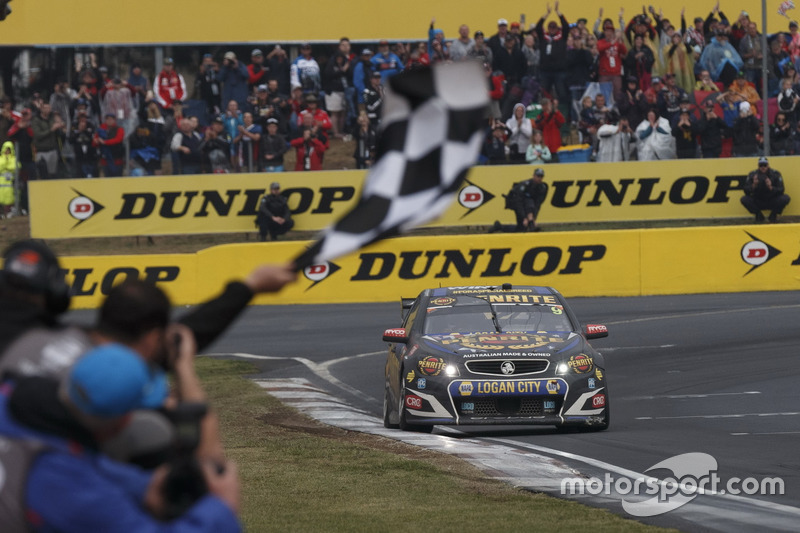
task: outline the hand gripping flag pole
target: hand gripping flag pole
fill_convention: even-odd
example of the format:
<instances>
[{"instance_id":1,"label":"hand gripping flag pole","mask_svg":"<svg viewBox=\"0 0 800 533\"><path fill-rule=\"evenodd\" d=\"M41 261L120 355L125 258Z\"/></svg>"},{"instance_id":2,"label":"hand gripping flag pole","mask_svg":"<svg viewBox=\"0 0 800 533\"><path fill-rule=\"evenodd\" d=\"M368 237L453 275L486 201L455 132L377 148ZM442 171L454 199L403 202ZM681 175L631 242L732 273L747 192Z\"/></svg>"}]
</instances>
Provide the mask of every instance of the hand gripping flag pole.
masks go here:
<instances>
[{"instance_id":1,"label":"hand gripping flag pole","mask_svg":"<svg viewBox=\"0 0 800 533\"><path fill-rule=\"evenodd\" d=\"M477 62L471 61L436 65L407 71L389 78L385 93L376 162L367 174L358 203L340 219L324 230L310 247L295 259L295 268L299 270L340 257L381 239L399 234L438 218L451 203L470 167L475 164L483 141L488 93L485 75Z\"/></svg>"}]
</instances>

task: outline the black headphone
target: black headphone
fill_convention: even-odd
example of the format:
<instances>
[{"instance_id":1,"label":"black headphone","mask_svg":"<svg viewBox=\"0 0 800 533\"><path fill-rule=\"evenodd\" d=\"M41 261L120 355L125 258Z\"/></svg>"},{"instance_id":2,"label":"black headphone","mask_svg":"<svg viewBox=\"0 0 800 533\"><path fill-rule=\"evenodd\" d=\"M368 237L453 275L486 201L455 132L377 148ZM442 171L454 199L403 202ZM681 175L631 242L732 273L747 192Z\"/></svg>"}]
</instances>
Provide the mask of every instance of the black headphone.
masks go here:
<instances>
[{"instance_id":1,"label":"black headphone","mask_svg":"<svg viewBox=\"0 0 800 533\"><path fill-rule=\"evenodd\" d=\"M71 298L69 287L66 282L57 257L44 243L32 240L17 241L7 248L3 254L3 269L0 273L0 284L13 288L36 294L43 294L45 298L47 311L54 316L60 315L69 308Z\"/></svg>"}]
</instances>

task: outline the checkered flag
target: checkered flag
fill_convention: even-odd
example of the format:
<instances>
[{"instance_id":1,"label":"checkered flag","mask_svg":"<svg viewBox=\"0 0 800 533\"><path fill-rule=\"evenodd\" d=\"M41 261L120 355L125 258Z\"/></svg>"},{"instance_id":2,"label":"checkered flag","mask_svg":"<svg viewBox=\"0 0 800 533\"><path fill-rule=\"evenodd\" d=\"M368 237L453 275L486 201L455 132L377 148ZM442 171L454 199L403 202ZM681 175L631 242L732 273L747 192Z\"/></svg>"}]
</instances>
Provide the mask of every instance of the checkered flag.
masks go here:
<instances>
[{"instance_id":1,"label":"checkered flag","mask_svg":"<svg viewBox=\"0 0 800 533\"><path fill-rule=\"evenodd\" d=\"M376 162L367 175L359 202L339 220L323 231L317 241L294 261L298 270L342 256L381 239L398 234L435 219L446 210L465 177L469 168L476 162L484 136L485 110L488 103L487 83L479 63L468 61L409 70L390 78L385 93Z\"/></svg>"}]
</instances>

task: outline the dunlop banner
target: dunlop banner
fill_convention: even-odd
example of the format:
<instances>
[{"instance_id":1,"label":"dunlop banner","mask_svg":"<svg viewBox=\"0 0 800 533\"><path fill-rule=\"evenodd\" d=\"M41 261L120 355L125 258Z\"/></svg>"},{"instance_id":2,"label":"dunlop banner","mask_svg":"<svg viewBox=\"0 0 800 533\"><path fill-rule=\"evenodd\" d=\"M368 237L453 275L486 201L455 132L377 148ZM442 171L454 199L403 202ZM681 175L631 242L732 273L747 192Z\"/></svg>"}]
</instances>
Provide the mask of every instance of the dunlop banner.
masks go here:
<instances>
[{"instance_id":1,"label":"dunlop banner","mask_svg":"<svg viewBox=\"0 0 800 533\"><path fill-rule=\"evenodd\" d=\"M549 184L548 195L537 220L546 227L547 223L586 223L619 221L724 218L751 218L740 202L745 178L749 172L757 168L757 158L726 159L713 160L688 160L644 162L567 164L544 165L545 182ZM515 223L513 212L505 209L505 195L513 182L530 178L536 166L528 165L474 167L468 176L466 185L459 192L458 201L436 225L488 225L498 220L506 224ZM793 197L800 193L800 182L793 177L800 175L800 157L772 157L771 167L783 173L787 194ZM800 202L784 210L785 215L800 215Z\"/></svg>"},{"instance_id":2,"label":"dunlop banner","mask_svg":"<svg viewBox=\"0 0 800 533\"><path fill-rule=\"evenodd\" d=\"M51 238L237 232L255 231L254 221L260 199L274 178L263 174L216 174L196 176L33 181L29 183L31 202L31 236L39 238ZM616 221L728 218L751 218L740 202L745 176L758 165L755 158L729 159L652 162L565 164L545 166L545 180L549 185L548 195L539 215L539 222L546 228L547 223L588 223ZM283 173L279 177L296 223L296 230L318 230L324 228L352 207L360 195L365 171L326 171L320 172ZM429 226L490 226L496 221L513 225L514 213L505 208L504 196L514 182L529 178L536 167L527 165L473 167L450 210ZM796 199L787 206L784 215L800 215L800 157L773 157L770 164L784 175L787 194Z\"/></svg>"},{"instance_id":3,"label":"dunlop banner","mask_svg":"<svg viewBox=\"0 0 800 533\"><path fill-rule=\"evenodd\" d=\"M664 229L644 231L642 235L641 266L641 294L668 294L799 290L800 286L800 224L779 224L775 225L736 226L713 228Z\"/></svg>"},{"instance_id":4,"label":"dunlop banner","mask_svg":"<svg viewBox=\"0 0 800 533\"><path fill-rule=\"evenodd\" d=\"M392 301L402 297L414 297L423 289L442 286L514 284L555 286L568 297L615 296L792 290L800 290L800 224L694 228L569 232L510 235L477 235L426 237L404 237L381 241L350 256L308 268L279 294L259 296L253 301L258 304L301 304ZM309 242L287 242L221 245L193 254L61 258L69 281L74 293L73 308L96 307L113 284L129 276L141 276L157 281L177 304L199 303L218 294L229 280L242 279L259 264L291 261Z\"/></svg>"},{"instance_id":5,"label":"dunlop banner","mask_svg":"<svg viewBox=\"0 0 800 533\"><path fill-rule=\"evenodd\" d=\"M364 172L321 171L304 173L264 174L221 174L127 178L54 180L29 182L31 213L31 236L38 238L71 238L80 237L218 233L256 231L254 222L262 196L268 192L271 181L279 181L294 213L297 230L314 230L326 227L336 217L345 212L356 202Z\"/></svg>"},{"instance_id":6,"label":"dunlop banner","mask_svg":"<svg viewBox=\"0 0 800 533\"><path fill-rule=\"evenodd\" d=\"M71 308L95 308L99 306L112 287L130 277L149 280L157 283L168 295L175 306L198 302L197 274L196 270L198 262L196 254L159 254L155 255L87 256L61 257L60 262L66 273L66 280L71 289L72 297Z\"/></svg>"}]
</instances>

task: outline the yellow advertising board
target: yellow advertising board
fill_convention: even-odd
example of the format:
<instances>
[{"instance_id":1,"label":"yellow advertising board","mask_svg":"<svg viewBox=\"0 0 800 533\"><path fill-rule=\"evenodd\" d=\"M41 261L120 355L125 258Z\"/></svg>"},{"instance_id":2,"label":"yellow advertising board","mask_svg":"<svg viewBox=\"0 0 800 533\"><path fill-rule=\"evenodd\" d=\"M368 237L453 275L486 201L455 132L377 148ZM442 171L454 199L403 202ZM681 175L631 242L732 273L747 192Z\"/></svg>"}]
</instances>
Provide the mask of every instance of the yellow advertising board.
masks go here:
<instances>
[{"instance_id":1,"label":"yellow advertising board","mask_svg":"<svg viewBox=\"0 0 800 533\"><path fill-rule=\"evenodd\" d=\"M642 239L641 264L642 294L672 294L800 290L800 224L779 224L772 225L733 226L710 228L667 229L655 230Z\"/></svg>"},{"instance_id":2,"label":"yellow advertising board","mask_svg":"<svg viewBox=\"0 0 800 533\"><path fill-rule=\"evenodd\" d=\"M280 293L256 297L255 304L302 304L394 301L402 297L413 297L426 288L445 286L517 284L555 286L568 297L621 296L786 290L800 290L800 224L695 228L569 232L527 234L402 237L385 240L343 258L309 267ZM302 242L227 244L191 254L61 258L74 294L73 308L95 308L113 284L129 276L150 277L166 290L176 305L199 303L218 294L229 280L242 279L259 264L289 262L310 243Z\"/></svg>"},{"instance_id":3,"label":"yellow advertising board","mask_svg":"<svg viewBox=\"0 0 800 533\"><path fill-rule=\"evenodd\" d=\"M259 174L214 174L191 176L54 180L29 182L31 213L31 236L38 238L66 238L108 236L217 233L255 231L254 223L261 197L267 192L272 181L279 181L294 213L297 230L311 230L323 228L357 201L364 172L321 171L310 173Z\"/></svg>"},{"instance_id":4,"label":"yellow advertising board","mask_svg":"<svg viewBox=\"0 0 800 533\"><path fill-rule=\"evenodd\" d=\"M745 179L749 172L757 168L757 158L725 158L712 160L708 159L611 163L581 163L544 165L545 181L549 186L548 195L536 221L543 223L587 223L613 221L729 218L751 217L740 203ZM431 225L485 225L497 220L512 224L515 219L512 211L504 209L504 196L514 182L530 178L536 167L530 165L474 166L467 178L468 183L460 190L456 205ZM795 198L800 191L800 182L793 177L800 175L800 157L770 157L770 165L783 174L787 194ZM800 214L800 204L790 204L783 214Z\"/></svg>"},{"instance_id":5,"label":"yellow advertising board","mask_svg":"<svg viewBox=\"0 0 800 533\"><path fill-rule=\"evenodd\" d=\"M491 3L441 0L434 4L417 0L389 7L380 2L361 0L338 2L322 0L305 0L301 6L291 2L271 2L268 7L255 0L243 0L230 4L207 0L140 0L133 2L102 0L16 0L11 2L13 12L0 26L0 45L24 45L39 46L80 44L205 43L247 43L321 41L336 41L345 35L357 41L425 39L431 19L435 18L437 27L443 29L447 38L456 38L458 27L466 23L472 31L483 30L487 37L494 34L498 17L516 21L525 13L524 25L535 23L546 11L545 3L525 4L509 0L496 0ZM561 0L560 8L570 23L583 16L593 23L602 4L583 0ZM733 23L742 9L747 10L754 21L761 21L761 2L757 0L727 0L721 8ZM620 0L607 6L604 16L617 23L621 6L627 20L641 12L642 4L633 0ZM769 31L787 30L788 20L776 13L781 1L768 0ZM664 17L671 19L676 28L680 28L680 10L683 4L662 4ZM688 24L696 16L706 17L714 3L710 1L701 6L686 5ZM787 16L795 18L795 12L789 11Z\"/></svg>"},{"instance_id":6,"label":"yellow advertising board","mask_svg":"<svg viewBox=\"0 0 800 533\"><path fill-rule=\"evenodd\" d=\"M197 278L197 258L195 254L160 254L156 255L84 256L69 256L60 258L61 267L66 270L66 282L70 286L72 297L72 308L95 308L99 306L112 287L130 277L145 279L155 282L167 293L174 304L179 305L197 302L198 283Z\"/></svg>"},{"instance_id":7,"label":"yellow advertising board","mask_svg":"<svg viewBox=\"0 0 800 533\"><path fill-rule=\"evenodd\" d=\"M29 181L31 209L31 236L38 238L55 238L179 234L199 234L255 231L254 223L259 201L276 175L254 174L211 175ZM755 158L729 158L716 160L687 160L651 162L561 164L545 166L545 179L550 188L538 219L541 224L649 220L742 218L750 216L740 203L744 179L757 165ZM320 172L287 172L278 176L293 213L296 230L320 230L339 218L358 201L365 171L324 171ZM536 167L528 165L474 166L452 205L443 216L429 226L490 226L497 220L507 224L515 222L513 212L504 208L504 196L514 182L529 178ZM784 215L800 215L800 157L773 157L770 164L784 175L787 194L796 199L784 211Z\"/></svg>"}]
</instances>

